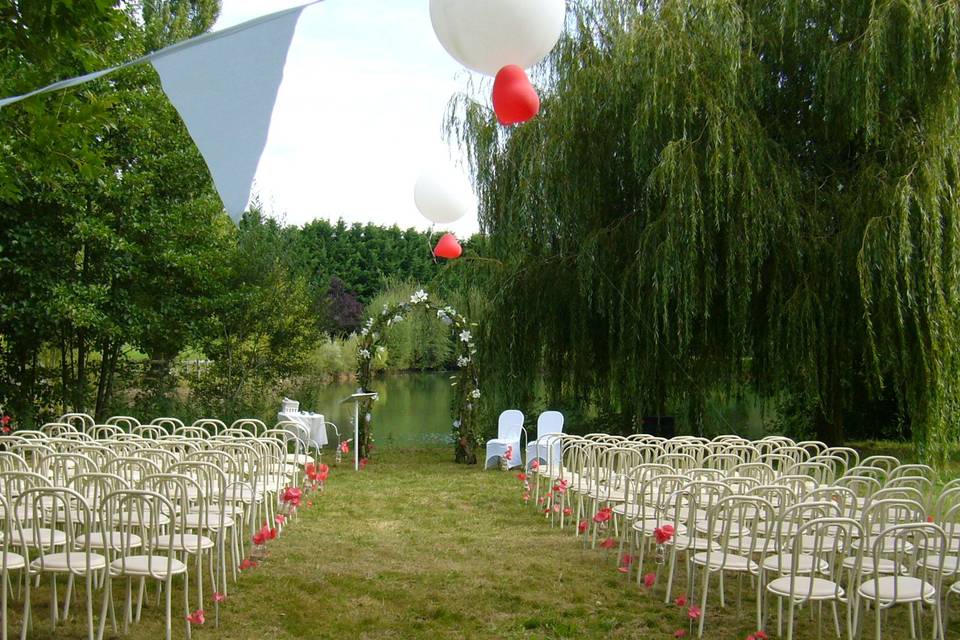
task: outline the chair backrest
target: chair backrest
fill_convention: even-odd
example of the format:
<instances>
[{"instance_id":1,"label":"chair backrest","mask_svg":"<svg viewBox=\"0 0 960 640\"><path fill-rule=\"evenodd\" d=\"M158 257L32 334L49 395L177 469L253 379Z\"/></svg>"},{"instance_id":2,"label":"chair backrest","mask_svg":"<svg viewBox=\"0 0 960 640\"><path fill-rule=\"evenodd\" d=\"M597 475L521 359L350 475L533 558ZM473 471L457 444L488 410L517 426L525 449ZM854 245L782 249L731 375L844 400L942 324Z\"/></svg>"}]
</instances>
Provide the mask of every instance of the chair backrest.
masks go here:
<instances>
[{"instance_id":1,"label":"chair backrest","mask_svg":"<svg viewBox=\"0 0 960 640\"><path fill-rule=\"evenodd\" d=\"M185 426L182 420L172 417L159 417L152 420L149 424L159 426L171 434L175 428Z\"/></svg>"},{"instance_id":2,"label":"chair backrest","mask_svg":"<svg viewBox=\"0 0 960 640\"><path fill-rule=\"evenodd\" d=\"M913 587L901 579L883 580L889 575L884 564L890 563L933 587L932 593L941 598L944 564L948 554L941 553L931 556L927 555L930 550L942 549L946 548L946 537L940 525L922 522L896 524L884 529L873 539L870 551L873 561L873 569L869 574L873 584L873 593L882 594L885 602L898 602L913 597L912 593L901 596L901 589L906 588L913 592ZM881 579L885 582L885 588L881 591Z\"/></svg>"},{"instance_id":3,"label":"chair backrest","mask_svg":"<svg viewBox=\"0 0 960 640\"><path fill-rule=\"evenodd\" d=\"M564 419L563 414L558 411L551 410L543 412L538 416L537 425L537 437L538 441L544 435L552 433L563 433ZM521 425L522 423L522 413L521 415Z\"/></svg>"},{"instance_id":4,"label":"chair backrest","mask_svg":"<svg viewBox=\"0 0 960 640\"><path fill-rule=\"evenodd\" d=\"M98 424L90 427L89 432L90 436L94 439L105 439L124 434L126 432L119 425L111 424Z\"/></svg>"},{"instance_id":5,"label":"chair backrest","mask_svg":"<svg viewBox=\"0 0 960 640\"><path fill-rule=\"evenodd\" d=\"M855 539L860 539L862 532L859 524L851 518L834 517L818 517L801 524L793 535L789 537L789 543L778 557L784 560L782 553L790 553L790 567L783 565L782 570L790 580L789 592L796 603L803 603L814 597L814 589L820 589L816 595L823 598L823 584L833 584L833 599L841 599L845 593L851 593L857 586L852 582L859 577L858 571L842 571L843 556L851 547ZM807 567L814 567L816 573L830 578L829 583L825 581L818 583L808 579L810 572Z\"/></svg>"},{"instance_id":6,"label":"chair backrest","mask_svg":"<svg viewBox=\"0 0 960 640\"><path fill-rule=\"evenodd\" d=\"M254 436L258 437L268 429L265 423L258 419L245 418L243 419L239 419L233 422L230 426L230 428L237 428L244 429L251 432Z\"/></svg>"},{"instance_id":7,"label":"chair backrest","mask_svg":"<svg viewBox=\"0 0 960 640\"><path fill-rule=\"evenodd\" d=\"M137 418L129 416L110 416L105 422L105 424L118 426L130 433L133 427L142 425Z\"/></svg>"},{"instance_id":8,"label":"chair backrest","mask_svg":"<svg viewBox=\"0 0 960 640\"><path fill-rule=\"evenodd\" d=\"M498 422L498 438L511 439L519 439L524 420L524 416L521 411L514 409L510 409L502 412L499 417Z\"/></svg>"},{"instance_id":9,"label":"chair backrest","mask_svg":"<svg viewBox=\"0 0 960 640\"><path fill-rule=\"evenodd\" d=\"M128 574L128 558L145 556L147 564L146 571L153 578L166 579L169 585L173 574L166 569L172 565L175 536L167 536L165 544L158 540L158 534L165 530L178 532L180 515L168 498L156 492L139 490L118 490L105 496L100 507L100 520L112 527L114 544L105 545L104 551L108 565L116 561L115 567L122 574Z\"/></svg>"}]
</instances>

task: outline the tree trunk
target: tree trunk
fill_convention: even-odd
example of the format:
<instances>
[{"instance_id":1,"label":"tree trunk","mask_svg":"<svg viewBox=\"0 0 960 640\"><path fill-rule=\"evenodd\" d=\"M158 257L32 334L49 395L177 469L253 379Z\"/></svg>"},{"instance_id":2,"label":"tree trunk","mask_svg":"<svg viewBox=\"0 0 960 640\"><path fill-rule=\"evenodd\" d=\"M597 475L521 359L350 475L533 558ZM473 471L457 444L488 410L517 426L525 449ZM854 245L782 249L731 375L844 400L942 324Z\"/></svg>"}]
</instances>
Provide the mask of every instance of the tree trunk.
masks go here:
<instances>
[{"instance_id":1,"label":"tree trunk","mask_svg":"<svg viewBox=\"0 0 960 640\"><path fill-rule=\"evenodd\" d=\"M106 399L108 372L111 366L111 362L112 348L108 340L104 340L101 344L101 363L98 375L96 394L95 411L94 411L96 422L101 422L104 418Z\"/></svg>"},{"instance_id":2,"label":"tree trunk","mask_svg":"<svg viewBox=\"0 0 960 640\"><path fill-rule=\"evenodd\" d=\"M455 454L455 462L462 464L477 464L477 457L472 445L470 437L462 436L458 439Z\"/></svg>"}]
</instances>

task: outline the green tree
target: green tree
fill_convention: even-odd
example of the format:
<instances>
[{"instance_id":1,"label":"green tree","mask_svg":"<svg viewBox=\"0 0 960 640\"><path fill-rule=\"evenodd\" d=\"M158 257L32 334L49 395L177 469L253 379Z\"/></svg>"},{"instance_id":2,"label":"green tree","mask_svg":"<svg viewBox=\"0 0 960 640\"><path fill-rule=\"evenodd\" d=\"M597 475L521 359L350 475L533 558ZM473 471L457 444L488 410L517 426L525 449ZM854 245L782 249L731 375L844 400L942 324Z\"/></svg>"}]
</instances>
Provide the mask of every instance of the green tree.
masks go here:
<instances>
[{"instance_id":1,"label":"green tree","mask_svg":"<svg viewBox=\"0 0 960 640\"><path fill-rule=\"evenodd\" d=\"M505 400L523 401L539 371L546 370L551 395L587 399L636 417L685 404L695 426L707 395L747 383L763 394L799 393L812 401L820 437L837 442L863 388L874 398L893 395L907 418L920 459L940 465L957 434L951 417L957 390L958 181L960 177L960 4L911 0L836 2L825 0L672 0L632 3L608 0L586 0L572 4L568 33L537 75L546 89L539 118L515 129L499 128L487 108L464 98L452 105L449 128L470 150L491 257L501 260L490 285L491 315L485 320L487 389L496 386Z\"/></svg>"}]
</instances>

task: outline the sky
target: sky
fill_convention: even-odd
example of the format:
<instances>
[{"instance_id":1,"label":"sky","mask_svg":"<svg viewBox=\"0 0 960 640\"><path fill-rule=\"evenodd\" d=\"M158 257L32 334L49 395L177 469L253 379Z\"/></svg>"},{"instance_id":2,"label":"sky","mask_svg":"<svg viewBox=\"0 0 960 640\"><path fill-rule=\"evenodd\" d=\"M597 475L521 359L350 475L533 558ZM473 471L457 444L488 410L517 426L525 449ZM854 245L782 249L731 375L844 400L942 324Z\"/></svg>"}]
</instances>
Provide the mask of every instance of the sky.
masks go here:
<instances>
[{"instance_id":1,"label":"sky","mask_svg":"<svg viewBox=\"0 0 960 640\"><path fill-rule=\"evenodd\" d=\"M423 168L443 163L463 163L463 153L443 141L443 119L450 97L466 88L470 73L447 54L434 35L429 16L429 0L327 0L303 10L288 55L284 76L278 95L267 143L257 172L254 190L272 216L298 226L318 218L426 229L432 224L417 211L413 199L414 185ZM222 0L222 11L214 31L269 13L304 4L306 0ZM465 238L478 230L475 210L446 228Z\"/></svg>"}]
</instances>

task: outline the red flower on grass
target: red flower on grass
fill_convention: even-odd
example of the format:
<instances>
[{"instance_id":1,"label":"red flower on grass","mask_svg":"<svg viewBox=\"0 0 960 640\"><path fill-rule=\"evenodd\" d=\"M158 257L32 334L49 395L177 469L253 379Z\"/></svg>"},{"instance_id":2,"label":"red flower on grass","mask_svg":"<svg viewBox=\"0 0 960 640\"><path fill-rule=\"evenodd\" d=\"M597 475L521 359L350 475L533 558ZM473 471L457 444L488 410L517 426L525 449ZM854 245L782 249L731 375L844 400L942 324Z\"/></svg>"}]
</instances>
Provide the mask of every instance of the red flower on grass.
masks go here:
<instances>
[{"instance_id":1,"label":"red flower on grass","mask_svg":"<svg viewBox=\"0 0 960 640\"><path fill-rule=\"evenodd\" d=\"M530 467L533 471L537 471L539 469L540 465L540 464L539 460L535 460L531 462Z\"/></svg>"},{"instance_id":2,"label":"red flower on grass","mask_svg":"<svg viewBox=\"0 0 960 640\"><path fill-rule=\"evenodd\" d=\"M622 559L618 571L622 573L630 573L630 567L634 559L632 555L628 554L625 554Z\"/></svg>"},{"instance_id":3,"label":"red flower on grass","mask_svg":"<svg viewBox=\"0 0 960 640\"><path fill-rule=\"evenodd\" d=\"M700 618L702 612L700 608L692 605L687 610L687 614L690 620L696 620Z\"/></svg>"},{"instance_id":4,"label":"red flower on grass","mask_svg":"<svg viewBox=\"0 0 960 640\"><path fill-rule=\"evenodd\" d=\"M643 580L644 586L647 588L651 588L654 586L656 579L656 573L648 573L644 575Z\"/></svg>"},{"instance_id":5,"label":"red flower on grass","mask_svg":"<svg viewBox=\"0 0 960 640\"><path fill-rule=\"evenodd\" d=\"M681 628L676 630L673 635L674 638L682 638L686 637L687 633L687 631L686 630Z\"/></svg>"},{"instance_id":6,"label":"red flower on grass","mask_svg":"<svg viewBox=\"0 0 960 640\"><path fill-rule=\"evenodd\" d=\"M571 507L565 507L563 510L563 514L566 516L572 515L573 511Z\"/></svg>"},{"instance_id":7,"label":"red flower on grass","mask_svg":"<svg viewBox=\"0 0 960 640\"><path fill-rule=\"evenodd\" d=\"M226 594L218 592L213 593L213 600L218 603L221 602L225 601L227 597Z\"/></svg>"},{"instance_id":8,"label":"red flower on grass","mask_svg":"<svg viewBox=\"0 0 960 640\"><path fill-rule=\"evenodd\" d=\"M516 475L517 479L521 482L526 482L528 478L527 474L521 472Z\"/></svg>"},{"instance_id":9,"label":"red flower on grass","mask_svg":"<svg viewBox=\"0 0 960 640\"><path fill-rule=\"evenodd\" d=\"M679 607L684 607L687 605L688 601L686 594L682 594L676 598L673 602Z\"/></svg>"},{"instance_id":10,"label":"red flower on grass","mask_svg":"<svg viewBox=\"0 0 960 640\"><path fill-rule=\"evenodd\" d=\"M578 532L580 533L584 533L587 531L589 524L587 521L584 520L579 522L578 527Z\"/></svg>"},{"instance_id":11,"label":"red flower on grass","mask_svg":"<svg viewBox=\"0 0 960 640\"><path fill-rule=\"evenodd\" d=\"M281 501L294 507L299 507L302 497L302 490L298 487L285 487L281 496Z\"/></svg>"},{"instance_id":12,"label":"red flower on grass","mask_svg":"<svg viewBox=\"0 0 960 640\"><path fill-rule=\"evenodd\" d=\"M203 625L205 622L205 613L203 609L199 609L186 616L186 620L191 624L199 625Z\"/></svg>"},{"instance_id":13,"label":"red flower on grass","mask_svg":"<svg viewBox=\"0 0 960 640\"><path fill-rule=\"evenodd\" d=\"M251 569L257 566L256 562L248 558L244 558L240 563L239 568L241 571Z\"/></svg>"},{"instance_id":14,"label":"red flower on grass","mask_svg":"<svg viewBox=\"0 0 960 640\"><path fill-rule=\"evenodd\" d=\"M280 525L284 524L286 517L282 514L276 514L275 517L275 522Z\"/></svg>"},{"instance_id":15,"label":"red flower on grass","mask_svg":"<svg viewBox=\"0 0 960 640\"><path fill-rule=\"evenodd\" d=\"M368 459L366 458L361 458L359 461L359 466L360 470L364 470L368 463Z\"/></svg>"},{"instance_id":16,"label":"red flower on grass","mask_svg":"<svg viewBox=\"0 0 960 640\"><path fill-rule=\"evenodd\" d=\"M346 440L339 444L339 451L343 454L350 454L350 440Z\"/></svg>"},{"instance_id":17,"label":"red flower on grass","mask_svg":"<svg viewBox=\"0 0 960 640\"><path fill-rule=\"evenodd\" d=\"M604 549L610 549L616 546L616 541L612 538L608 537L600 543L600 547Z\"/></svg>"},{"instance_id":18,"label":"red flower on grass","mask_svg":"<svg viewBox=\"0 0 960 640\"><path fill-rule=\"evenodd\" d=\"M612 508L606 507L599 510L593 517L594 522L599 523L604 523L609 521L612 519L613 513Z\"/></svg>"}]
</instances>

